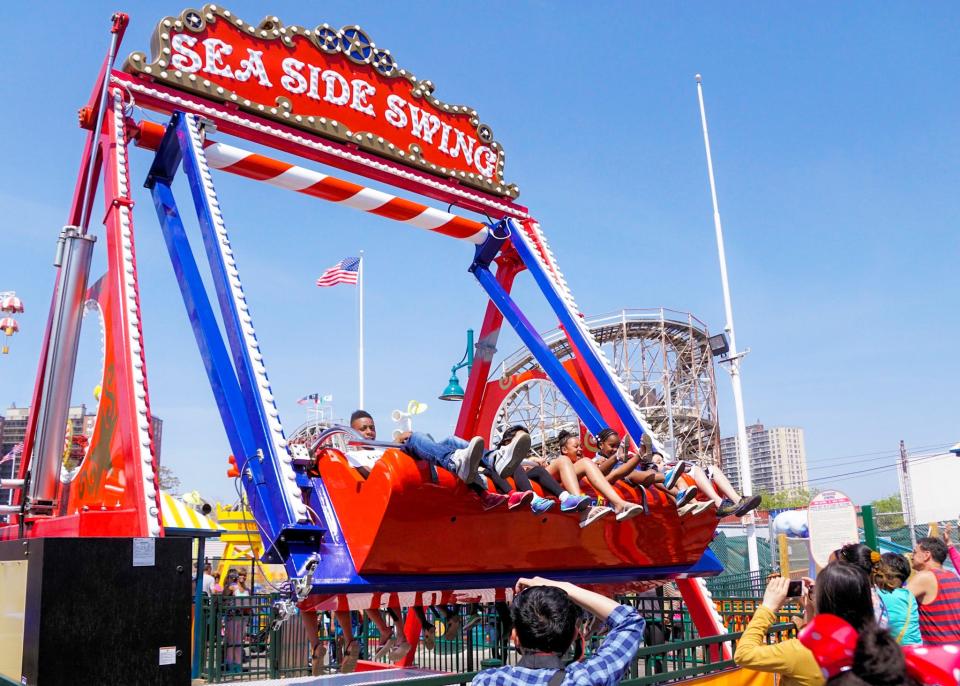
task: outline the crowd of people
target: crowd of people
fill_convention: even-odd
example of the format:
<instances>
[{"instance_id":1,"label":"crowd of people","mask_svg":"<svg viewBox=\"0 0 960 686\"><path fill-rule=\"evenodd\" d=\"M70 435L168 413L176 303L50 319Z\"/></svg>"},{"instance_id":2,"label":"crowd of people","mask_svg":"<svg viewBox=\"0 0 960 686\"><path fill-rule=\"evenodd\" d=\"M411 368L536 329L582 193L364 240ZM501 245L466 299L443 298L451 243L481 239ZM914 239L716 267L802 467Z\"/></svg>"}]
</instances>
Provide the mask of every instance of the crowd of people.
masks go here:
<instances>
[{"instance_id":1,"label":"crowd of people","mask_svg":"<svg viewBox=\"0 0 960 686\"><path fill-rule=\"evenodd\" d=\"M647 489L655 488L675 504L680 516L695 515L713 508L719 516L745 514L760 505L760 497L742 498L717 468L703 469L689 461L670 462L659 452L651 451L649 439L642 440L635 450L629 450L618 432L607 427L596 436L597 449L593 457L585 457L579 433L564 431L556 437L556 453L542 458L531 454L531 435L526 427L518 425L507 428L492 449L487 449L481 436L466 440L454 436L438 441L421 432L405 432L394 439L407 455L447 471L463 482L486 511L503 505L509 509L527 508L537 516L557 507L559 511L578 517L581 528L607 518L620 523L649 513ZM375 419L365 410L357 410L350 416L350 427L359 438L344 454L351 466L365 479L390 446L378 444ZM363 616L376 627L381 640L375 656L387 655L396 663L412 649L402 630L399 610L366 610ZM340 672L354 671L360 652L350 611L334 612L335 630L342 638L339 659ZM318 613L306 610L301 616L311 641L311 658L315 675L319 673L327 650ZM459 615L447 606L428 609L445 624L447 634L459 630ZM430 649L435 641L434 622L422 608L413 608L420 621L425 645ZM624 497L614 484L625 484L635 495L636 502ZM508 606L496 608L505 621L510 617Z\"/></svg>"},{"instance_id":2,"label":"crowd of people","mask_svg":"<svg viewBox=\"0 0 960 686\"><path fill-rule=\"evenodd\" d=\"M770 580L761 603L738 644L734 660L738 665L760 671L777 673L783 686L861 686L865 684L916 684L923 681L908 661L908 656L925 656L931 647L946 646L947 653L960 653L960 576L942 567L948 556L960 564L960 554L950 545L948 532L943 538L928 537L918 540L910 559L895 553L879 553L862 544L849 544L832 553L829 564L813 579L803 578L798 599L804 611L800 636L768 645L767 632L778 619L778 613L789 599L791 580L777 577Z\"/></svg>"},{"instance_id":3,"label":"crowd of people","mask_svg":"<svg viewBox=\"0 0 960 686\"><path fill-rule=\"evenodd\" d=\"M880 554L859 543L838 549L815 580L804 578L799 595L806 625L798 637L769 645L766 635L787 600L791 582L777 577L770 581L761 604L739 642L734 659L741 666L779 674L784 686L818 686L828 681L837 686L913 684L901 647L960 644L960 577L942 567L949 554L960 564L960 554L939 538L920 539L910 559L893 553ZM712 510L720 517L745 514L760 505L760 497L741 497L719 469L670 459L642 441L631 450L616 430L606 428L597 435L595 455L585 456L579 433L564 432L557 436L554 455L533 456L528 428L519 425L508 428L490 450L479 436L467 441L454 436L438 442L428 435L411 431L396 439L405 454L447 471L463 482L484 508L528 508L537 516L554 508L578 517L582 528L604 519L621 522L648 514L651 490L674 504L680 517ZM480 686L586 684L618 684L644 636L644 619L636 610L572 585L539 578L521 580L513 604L496 608L522 658L517 665L483 671L473 681ZM387 448L362 442L376 442L376 426L371 414L358 409L351 417L351 427L363 440L345 452L348 462L366 478ZM412 648L401 630L403 623L400 610L369 610L357 619L375 624L381 640L377 656L387 653L393 662L402 658ZM576 644L578 617L585 611L606 622L609 632L598 652L583 662ZM429 612L444 622L447 637L459 631L459 614L454 607L415 608L426 647L433 647L436 630ZM337 612L334 616L343 638L339 658L340 672L353 671L360 653L351 612ZM313 642L314 673L319 673L325 650L316 613L305 612L304 621ZM846 659L838 668L830 648L819 649L824 636L850 635Z\"/></svg>"}]
</instances>

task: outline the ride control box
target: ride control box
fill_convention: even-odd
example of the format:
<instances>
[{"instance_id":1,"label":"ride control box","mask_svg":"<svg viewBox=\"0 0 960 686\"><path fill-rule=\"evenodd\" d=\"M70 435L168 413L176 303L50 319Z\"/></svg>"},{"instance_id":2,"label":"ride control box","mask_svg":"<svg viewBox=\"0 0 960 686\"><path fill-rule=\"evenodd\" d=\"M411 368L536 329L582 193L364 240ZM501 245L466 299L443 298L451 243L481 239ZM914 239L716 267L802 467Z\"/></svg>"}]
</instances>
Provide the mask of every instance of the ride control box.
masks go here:
<instances>
[{"instance_id":1,"label":"ride control box","mask_svg":"<svg viewBox=\"0 0 960 686\"><path fill-rule=\"evenodd\" d=\"M191 633L191 540L187 538L37 538L0 542L0 684L21 684L25 686L80 685L186 685L190 683Z\"/></svg>"}]
</instances>

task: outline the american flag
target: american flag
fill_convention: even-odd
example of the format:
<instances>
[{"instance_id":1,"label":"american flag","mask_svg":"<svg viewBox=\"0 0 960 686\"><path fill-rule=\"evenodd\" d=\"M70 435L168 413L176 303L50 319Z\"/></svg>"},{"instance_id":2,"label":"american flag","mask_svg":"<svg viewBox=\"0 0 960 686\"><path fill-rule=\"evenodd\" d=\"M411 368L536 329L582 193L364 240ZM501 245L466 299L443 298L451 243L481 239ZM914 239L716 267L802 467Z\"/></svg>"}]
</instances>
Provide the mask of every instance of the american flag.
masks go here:
<instances>
[{"instance_id":1,"label":"american flag","mask_svg":"<svg viewBox=\"0 0 960 686\"><path fill-rule=\"evenodd\" d=\"M13 446L11 450L0 460L0 464L2 464L12 460L14 460L21 456L24 446L23 441Z\"/></svg>"},{"instance_id":2,"label":"american flag","mask_svg":"<svg viewBox=\"0 0 960 686\"><path fill-rule=\"evenodd\" d=\"M326 270L318 279L316 283L317 287L328 287L337 285L342 283L356 285L358 281L358 276L360 265L360 257L346 257L335 265Z\"/></svg>"}]
</instances>

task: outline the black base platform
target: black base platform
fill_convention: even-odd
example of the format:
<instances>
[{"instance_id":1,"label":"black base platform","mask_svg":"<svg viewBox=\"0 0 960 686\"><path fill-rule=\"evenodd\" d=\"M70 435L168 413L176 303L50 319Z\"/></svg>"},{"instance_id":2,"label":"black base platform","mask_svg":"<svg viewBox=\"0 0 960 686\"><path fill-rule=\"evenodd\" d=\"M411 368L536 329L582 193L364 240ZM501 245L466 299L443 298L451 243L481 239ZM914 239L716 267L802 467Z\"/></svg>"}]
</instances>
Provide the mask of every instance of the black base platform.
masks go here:
<instances>
[{"instance_id":1,"label":"black base platform","mask_svg":"<svg viewBox=\"0 0 960 686\"><path fill-rule=\"evenodd\" d=\"M75 686L190 685L191 617L191 539L51 538L0 542L0 573L10 582L0 589L4 607L16 606L22 596L22 665L19 674L4 673L0 680L33 686L69 684Z\"/></svg>"}]
</instances>

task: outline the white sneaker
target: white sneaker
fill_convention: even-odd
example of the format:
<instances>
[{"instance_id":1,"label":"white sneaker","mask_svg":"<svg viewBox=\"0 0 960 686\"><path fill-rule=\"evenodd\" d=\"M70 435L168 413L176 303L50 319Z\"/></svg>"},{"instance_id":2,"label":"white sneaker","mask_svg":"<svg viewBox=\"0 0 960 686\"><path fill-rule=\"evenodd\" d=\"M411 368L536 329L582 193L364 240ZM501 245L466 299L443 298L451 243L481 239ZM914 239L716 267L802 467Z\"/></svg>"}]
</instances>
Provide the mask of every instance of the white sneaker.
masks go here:
<instances>
[{"instance_id":1,"label":"white sneaker","mask_svg":"<svg viewBox=\"0 0 960 686\"><path fill-rule=\"evenodd\" d=\"M520 432L509 445L499 450L499 454L494 461L494 469L504 478L512 477L516 469L525 458L529 455L531 444L531 440L530 435L525 432Z\"/></svg>"},{"instance_id":2,"label":"white sneaker","mask_svg":"<svg viewBox=\"0 0 960 686\"><path fill-rule=\"evenodd\" d=\"M457 475L465 484L472 484L478 475L477 470L483 455L484 448L483 439L480 437L474 437L469 443L467 447L454 451L451 457L457 469Z\"/></svg>"}]
</instances>

